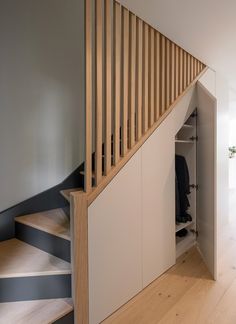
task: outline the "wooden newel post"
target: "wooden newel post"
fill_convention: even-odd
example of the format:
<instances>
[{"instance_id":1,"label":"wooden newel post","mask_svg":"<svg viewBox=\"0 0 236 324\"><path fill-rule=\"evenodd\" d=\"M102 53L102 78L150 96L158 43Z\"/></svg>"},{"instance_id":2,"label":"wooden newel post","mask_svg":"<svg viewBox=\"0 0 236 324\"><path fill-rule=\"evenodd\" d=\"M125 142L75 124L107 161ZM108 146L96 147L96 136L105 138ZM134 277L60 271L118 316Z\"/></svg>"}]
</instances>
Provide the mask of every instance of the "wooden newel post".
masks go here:
<instances>
[{"instance_id":1,"label":"wooden newel post","mask_svg":"<svg viewBox=\"0 0 236 324\"><path fill-rule=\"evenodd\" d=\"M71 220L71 253L72 275L72 294L74 306L74 324L89 324L89 294L88 271L88 204L87 197L86 193L82 192L75 192L71 193L70 200L71 212L70 210Z\"/></svg>"}]
</instances>

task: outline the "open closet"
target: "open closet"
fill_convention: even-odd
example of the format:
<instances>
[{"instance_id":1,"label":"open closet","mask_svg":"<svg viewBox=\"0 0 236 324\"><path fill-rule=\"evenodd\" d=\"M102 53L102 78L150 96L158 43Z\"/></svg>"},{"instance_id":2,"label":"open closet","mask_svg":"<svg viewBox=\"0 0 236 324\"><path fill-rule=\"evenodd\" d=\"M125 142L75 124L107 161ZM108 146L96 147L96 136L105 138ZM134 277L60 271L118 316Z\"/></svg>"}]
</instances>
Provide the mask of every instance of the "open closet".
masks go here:
<instances>
[{"instance_id":1,"label":"open closet","mask_svg":"<svg viewBox=\"0 0 236 324\"><path fill-rule=\"evenodd\" d=\"M194 245L196 245L213 277L216 278L216 209L215 203L216 199L215 194L216 190L215 181L216 176L215 171L216 152L215 147L216 134L215 130L216 120L216 101L203 86L198 85L197 94L197 107L186 119L184 123L175 136L175 211L176 259Z\"/></svg>"},{"instance_id":2,"label":"open closet","mask_svg":"<svg viewBox=\"0 0 236 324\"><path fill-rule=\"evenodd\" d=\"M197 222L196 211L197 207L196 204L197 194L196 192L198 188L197 181L197 167L196 163L197 155L197 108L187 120L176 135L175 140L175 186L176 206L175 211L176 231L176 257L178 257L190 248L196 242L197 228Z\"/></svg>"}]
</instances>

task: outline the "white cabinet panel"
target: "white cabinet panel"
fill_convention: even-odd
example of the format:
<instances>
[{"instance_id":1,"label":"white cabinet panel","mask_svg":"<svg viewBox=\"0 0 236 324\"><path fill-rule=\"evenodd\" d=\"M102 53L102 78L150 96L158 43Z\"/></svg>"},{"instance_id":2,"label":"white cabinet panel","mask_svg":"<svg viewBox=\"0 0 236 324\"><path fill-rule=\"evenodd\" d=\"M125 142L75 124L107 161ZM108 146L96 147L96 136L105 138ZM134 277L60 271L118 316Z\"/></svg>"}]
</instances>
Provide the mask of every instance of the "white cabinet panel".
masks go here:
<instances>
[{"instance_id":1,"label":"white cabinet panel","mask_svg":"<svg viewBox=\"0 0 236 324\"><path fill-rule=\"evenodd\" d=\"M125 166L89 208L89 287L90 301L90 324L98 323L125 303L142 289L142 233L141 228L142 224L141 205L141 149L135 155Z\"/></svg>"},{"instance_id":2,"label":"white cabinet panel","mask_svg":"<svg viewBox=\"0 0 236 324\"><path fill-rule=\"evenodd\" d=\"M142 148L142 174L143 184L142 188L143 216L143 288L154 280L166 270L175 263L175 158L174 160L175 152L174 135L170 133L170 129L168 123L164 122L145 143Z\"/></svg>"},{"instance_id":3,"label":"white cabinet panel","mask_svg":"<svg viewBox=\"0 0 236 324\"><path fill-rule=\"evenodd\" d=\"M214 278L216 278L217 271L216 266L216 212L215 203L216 163L216 138L215 134L216 130L216 99L200 84L198 84L198 133L197 156L197 175L199 187L197 194L197 224L198 234L197 242L203 258Z\"/></svg>"}]
</instances>

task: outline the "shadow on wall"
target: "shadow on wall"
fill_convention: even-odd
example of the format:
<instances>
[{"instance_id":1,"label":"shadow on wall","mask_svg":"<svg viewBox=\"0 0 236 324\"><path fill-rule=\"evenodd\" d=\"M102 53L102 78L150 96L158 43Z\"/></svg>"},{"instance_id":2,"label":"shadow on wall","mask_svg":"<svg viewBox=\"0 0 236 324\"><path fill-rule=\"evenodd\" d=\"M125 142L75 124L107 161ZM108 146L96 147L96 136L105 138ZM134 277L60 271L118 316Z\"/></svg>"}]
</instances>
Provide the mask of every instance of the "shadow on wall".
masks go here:
<instances>
[{"instance_id":1,"label":"shadow on wall","mask_svg":"<svg viewBox=\"0 0 236 324\"><path fill-rule=\"evenodd\" d=\"M2 0L0 14L0 38L1 42L0 65L0 149L1 153L0 164L0 211L4 210L60 183L83 162L84 116L83 77L83 35L81 31L83 27L82 6L81 1L50 0L45 2L25 0Z\"/></svg>"},{"instance_id":2,"label":"shadow on wall","mask_svg":"<svg viewBox=\"0 0 236 324\"><path fill-rule=\"evenodd\" d=\"M70 211L69 204L63 196L60 193L61 190L73 188L83 188L83 176L81 175L81 171L84 170L84 163L82 163L72 174L61 183L39 194L16 205L0 213L0 241L6 240L15 237L15 217L19 216L48 210L58 208L63 208L69 218Z\"/></svg>"}]
</instances>

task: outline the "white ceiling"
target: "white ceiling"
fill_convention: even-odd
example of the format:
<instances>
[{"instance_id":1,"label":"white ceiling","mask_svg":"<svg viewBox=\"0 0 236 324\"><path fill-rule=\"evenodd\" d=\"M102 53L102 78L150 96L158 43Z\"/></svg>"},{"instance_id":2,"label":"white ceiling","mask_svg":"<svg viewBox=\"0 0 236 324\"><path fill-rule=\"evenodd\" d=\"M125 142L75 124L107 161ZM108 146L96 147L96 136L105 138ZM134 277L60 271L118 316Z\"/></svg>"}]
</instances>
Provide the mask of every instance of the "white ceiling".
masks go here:
<instances>
[{"instance_id":1,"label":"white ceiling","mask_svg":"<svg viewBox=\"0 0 236 324\"><path fill-rule=\"evenodd\" d=\"M119 0L122 4L154 27L166 36L189 52L193 55L201 60L213 69L223 74L228 80L231 86L236 89L236 0L140 0Z\"/></svg>"}]
</instances>

